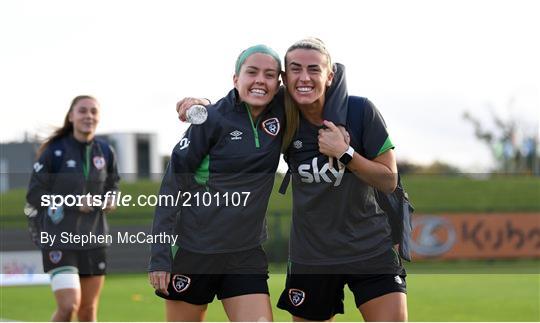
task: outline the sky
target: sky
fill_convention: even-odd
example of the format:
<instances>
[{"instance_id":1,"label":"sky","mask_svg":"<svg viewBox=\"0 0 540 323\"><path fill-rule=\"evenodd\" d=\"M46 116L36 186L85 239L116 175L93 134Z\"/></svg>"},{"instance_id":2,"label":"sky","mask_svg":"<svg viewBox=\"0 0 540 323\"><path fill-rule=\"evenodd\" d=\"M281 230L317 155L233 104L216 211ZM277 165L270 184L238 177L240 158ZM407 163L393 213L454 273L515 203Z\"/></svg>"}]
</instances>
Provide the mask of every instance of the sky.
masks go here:
<instances>
[{"instance_id":1,"label":"sky","mask_svg":"<svg viewBox=\"0 0 540 323\"><path fill-rule=\"evenodd\" d=\"M475 139L473 127L462 118L467 110L492 129L491 114L495 113L504 119L516 119L522 134L539 134L540 99L540 4L536 1L300 1L120 1L1 0L0 5L0 103L1 107L0 142L21 140L25 133L45 135L61 124L73 97L80 94L92 94L101 102L102 118L97 132L154 132L158 134L160 154L168 155L187 127L176 119L175 103L184 96L208 97L215 102L231 89L235 60L242 49L261 42L272 47L282 55L291 44L302 38L316 36L325 42L334 60L346 65L349 94L368 97L380 110L386 121L398 159L426 164L438 160L458 166L465 172L484 171L494 166L488 147Z\"/></svg>"}]
</instances>

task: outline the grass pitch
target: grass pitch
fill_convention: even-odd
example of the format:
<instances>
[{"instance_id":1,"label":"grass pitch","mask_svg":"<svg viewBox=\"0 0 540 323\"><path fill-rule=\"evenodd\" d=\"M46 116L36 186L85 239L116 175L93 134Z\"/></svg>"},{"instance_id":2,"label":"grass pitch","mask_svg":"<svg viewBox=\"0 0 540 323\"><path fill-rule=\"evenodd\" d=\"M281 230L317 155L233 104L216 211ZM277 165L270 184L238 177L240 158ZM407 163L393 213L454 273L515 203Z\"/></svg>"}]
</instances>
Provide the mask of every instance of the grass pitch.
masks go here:
<instances>
[{"instance_id":1,"label":"grass pitch","mask_svg":"<svg viewBox=\"0 0 540 323\"><path fill-rule=\"evenodd\" d=\"M411 274L407 277L409 318L412 321L540 321L540 275L536 273L515 273L483 274L441 273L432 274ZM152 288L148 285L146 275L117 275L107 276L102 294L98 318L101 321L164 321L164 301L153 294ZM0 315L2 319L29 321L48 321L54 309L54 301L49 286L34 286L30 287L2 287L0 294ZM290 321L290 314L274 307L284 285L285 274L272 274L269 283L275 321ZM361 317L354 304L353 295L346 288L345 303L345 315L336 315L336 321L360 321ZM206 317L206 321L228 321L220 302L215 300L210 304Z\"/></svg>"}]
</instances>

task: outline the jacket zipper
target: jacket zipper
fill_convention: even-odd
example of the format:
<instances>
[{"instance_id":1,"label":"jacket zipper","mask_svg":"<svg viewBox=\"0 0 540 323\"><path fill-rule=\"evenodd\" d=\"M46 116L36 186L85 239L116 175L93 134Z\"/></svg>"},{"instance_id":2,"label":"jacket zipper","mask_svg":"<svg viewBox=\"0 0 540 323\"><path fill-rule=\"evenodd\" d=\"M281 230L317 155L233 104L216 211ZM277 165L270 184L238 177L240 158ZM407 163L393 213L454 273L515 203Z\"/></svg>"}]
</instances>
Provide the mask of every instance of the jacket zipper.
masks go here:
<instances>
[{"instance_id":1,"label":"jacket zipper","mask_svg":"<svg viewBox=\"0 0 540 323\"><path fill-rule=\"evenodd\" d=\"M85 150L83 164L83 175L85 180L84 191L85 195L88 191L88 179L90 171L90 161L91 145L86 144L88 145L85 145Z\"/></svg>"},{"instance_id":2,"label":"jacket zipper","mask_svg":"<svg viewBox=\"0 0 540 323\"><path fill-rule=\"evenodd\" d=\"M249 106L249 105L245 104L247 110L251 125L254 135L255 144L256 148L260 148L260 144L258 130L257 132L258 124L260 119L259 117L256 124L254 124L253 119L251 114L251 110Z\"/></svg>"}]
</instances>

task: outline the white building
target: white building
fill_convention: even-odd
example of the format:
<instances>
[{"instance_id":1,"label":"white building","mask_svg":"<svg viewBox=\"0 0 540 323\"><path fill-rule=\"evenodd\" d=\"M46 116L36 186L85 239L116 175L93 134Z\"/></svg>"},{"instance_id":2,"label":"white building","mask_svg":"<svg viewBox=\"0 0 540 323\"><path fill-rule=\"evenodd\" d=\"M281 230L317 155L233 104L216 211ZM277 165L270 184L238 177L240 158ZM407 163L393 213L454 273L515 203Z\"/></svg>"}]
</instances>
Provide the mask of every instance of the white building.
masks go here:
<instances>
[{"instance_id":1,"label":"white building","mask_svg":"<svg viewBox=\"0 0 540 323\"><path fill-rule=\"evenodd\" d=\"M117 153L118 165L118 170L121 175L122 180L130 182L145 178L155 180L160 180L162 176L163 168L160 156L158 152L157 134L151 133L110 133L97 136L104 139L111 144Z\"/></svg>"},{"instance_id":2,"label":"white building","mask_svg":"<svg viewBox=\"0 0 540 323\"><path fill-rule=\"evenodd\" d=\"M98 138L103 139L112 145L116 152L118 168L122 181L131 182L141 179L161 180L163 171L162 156L158 154L157 134L151 133L110 133L98 135ZM0 192L15 188L23 188L27 187L32 169L32 165L36 160L36 153L39 143L26 141L15 143L0 143Z\"/></svg>"}]
</instances>

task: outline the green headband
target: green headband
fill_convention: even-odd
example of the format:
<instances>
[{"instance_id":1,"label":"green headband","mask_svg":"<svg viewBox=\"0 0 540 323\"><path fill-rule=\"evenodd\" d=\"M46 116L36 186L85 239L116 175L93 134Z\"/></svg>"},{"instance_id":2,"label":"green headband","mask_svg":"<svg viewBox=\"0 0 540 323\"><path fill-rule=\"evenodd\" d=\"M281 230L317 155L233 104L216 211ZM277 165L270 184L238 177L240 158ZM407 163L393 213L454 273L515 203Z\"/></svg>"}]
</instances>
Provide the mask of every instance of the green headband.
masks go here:
<instances>
[{"instance_id":1,"label":"green headband","mask_svg":"<svg viewBox=\"0 0 540 323\"><path fill-rule=\"evenodd\" d=\"M278 54L274 50L269 47L265 45L260 44L260 45L251 46L242 52L239 56L236 62L235 69L235 74L238 75L242 66L247 58L253 54L260 53L268 55L275 59L278 64L279 73L281 70L281 62Z\"/></svg>"}]
</instances>

